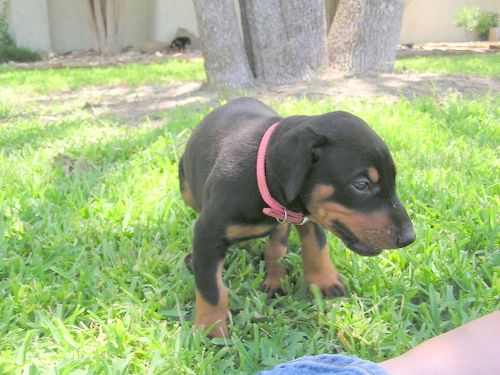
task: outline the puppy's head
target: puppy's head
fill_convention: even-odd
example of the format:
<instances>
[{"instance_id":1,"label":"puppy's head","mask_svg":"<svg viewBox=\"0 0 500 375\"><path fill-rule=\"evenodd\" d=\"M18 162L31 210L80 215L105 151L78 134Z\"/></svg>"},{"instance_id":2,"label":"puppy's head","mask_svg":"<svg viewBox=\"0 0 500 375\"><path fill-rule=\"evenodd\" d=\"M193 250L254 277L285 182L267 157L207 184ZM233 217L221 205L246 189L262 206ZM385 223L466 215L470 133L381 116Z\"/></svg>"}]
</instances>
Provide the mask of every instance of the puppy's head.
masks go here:
<instances>
[{"instance_id":1,"label":"puppy's head","mask_svg":"<svg viewBox=\"0 0 500 375\"><path fill-rule=\"evenodd\" d=\"M294 117L283 120L290 123L290 130L283 131L269 149L269 172L278 183L287 202L296 204L305 208L310 219L337 235L348 248L359 254L368 256L377 255L384 249L400 248L410 244L416 239L413 226L401 202L397 196L395 183L396 171L394 163L387 147L380 137L362 120L346 112L333 112L321 116L309 117Z\"/></svg>"}]
</instances>

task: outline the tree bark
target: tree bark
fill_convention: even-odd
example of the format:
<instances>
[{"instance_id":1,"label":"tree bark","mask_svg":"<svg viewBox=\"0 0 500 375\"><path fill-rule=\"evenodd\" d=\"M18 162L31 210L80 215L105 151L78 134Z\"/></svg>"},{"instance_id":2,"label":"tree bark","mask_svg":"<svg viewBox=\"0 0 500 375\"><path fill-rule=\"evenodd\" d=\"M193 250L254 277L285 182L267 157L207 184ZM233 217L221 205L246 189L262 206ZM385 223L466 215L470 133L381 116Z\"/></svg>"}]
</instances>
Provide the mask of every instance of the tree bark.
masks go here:
<instances>
[{"instance_id":1,"label":"tree bark","mask_svg":"<svg viewBox=\"0 0 500 375\"><path fill-rule=\"evenodd\" d=\"M84 0L94 40L94 48L98 53L109 54L115 54L121 51L121 43L123 12L124 0Z\"/></svg>"},{"instance_id":2,"label":"tree bark","mask_svg":"<svg viewBox=\"0 0 500 375\"><path fill-rule=\"evenodd\" d=\"M353 74L359 74L374 71L387 72L392 71L396 55L396 49L400 33L404 4L403 0L340 0L338 7L328 38L328 50L330 62L334 69Z\"/></svg>"},{"instance_id":3,"label":"tree bark","mask_svg":"<svg viewBox=\"0 0 500 375\"><path fill-rule=\"evenodd\" d=\"M106 29L107 43L108 53L113 54L120 52L121 48L122 13L123 5L123 0L106 0Z\"/></svg>"},{"instance_id":4,"label":"tree bark","mask_svg":"<svg viewBox=\"0 0 500 375\"><path fill-rule=\"evenodd\" d=\"M248 0L239 0L239 5L241 20L242 29L244 45L245 50L247 57L252 73L254 77L256 76L255 67L255 63L252 46L252 36L250 31L250 27L249 16L247 12L247 6L245 5Z\"/></svg>"},{"instance_id":5,"label":"tree bark","mask_svg":"<svg viewBox=\"0 0 500 375\"><path fill-rule=\"evenodd\" d=\"M246 56L240 29L239 24L239 19L237 15L235 5L233 0L193 0L197 19L202 46L202 51L204 58L206 71L209 83L225 87L239 87L249 85L253 80L253 76Z\"/></svg>"},{"instance_id":6,"label":"tree bark","mask_svg":"<svg viewBox=\"0 0 500 375\"><path fill-rule=\"evenodd\" d=\"M247 43L250 47L253 65L252 69L257 77L267 83L274 84L286 83L302 78L318 67L326 63L326 28L324 0L309 0L305 6L303 0L239 0L242 8L243 29Z\"/></svg>"}]
</instances>

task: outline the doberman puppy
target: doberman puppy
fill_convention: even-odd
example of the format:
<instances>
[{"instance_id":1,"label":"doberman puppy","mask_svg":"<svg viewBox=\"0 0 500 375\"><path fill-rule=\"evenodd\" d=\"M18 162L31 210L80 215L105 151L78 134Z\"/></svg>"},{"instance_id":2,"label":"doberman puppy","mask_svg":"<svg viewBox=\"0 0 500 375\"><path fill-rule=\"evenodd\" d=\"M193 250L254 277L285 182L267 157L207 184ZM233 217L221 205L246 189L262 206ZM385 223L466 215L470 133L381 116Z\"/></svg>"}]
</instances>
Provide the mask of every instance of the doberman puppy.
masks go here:
<instances>
[{"instance_id":1,"label":"doberman puppy","mask_svg":"<svg viewBox=\"0 0 500 375\"><path fill-rule=\"evenodd\" d=\"M259 146L265 132L275 123L279 123L271 137L265 158L265 177L271 196L286 208L303 214L310 221L296 226L300 238L305 279L309 285L316 285L327 298L345 295L345 290L339 274L329 257L324 228L338 236L349 249L361 255L372 256L379 254L382 250L407 246L415 240L415 233L411 222L396 193L395 181L396 169L388 149L382 140L363 120L349 113L339 111L316 116L295 116L283 118L258 100L241 97L211 112L193 131L180 162L180 186L183 198L200 216L195 225L193 251L186 259L194 274L196 287L196 311L194 324L209 329L208 335L227 337L228 292L222 280L223 258L229 246L240 241L269 235L264 254L266 276L260 288L270 296L278 292L281 279L287 274L280 261L287 251L287 239L292 225L264 214L263 209L267 206L259 191L256 174L256 163Z\"/></svg>"}]
</instances>

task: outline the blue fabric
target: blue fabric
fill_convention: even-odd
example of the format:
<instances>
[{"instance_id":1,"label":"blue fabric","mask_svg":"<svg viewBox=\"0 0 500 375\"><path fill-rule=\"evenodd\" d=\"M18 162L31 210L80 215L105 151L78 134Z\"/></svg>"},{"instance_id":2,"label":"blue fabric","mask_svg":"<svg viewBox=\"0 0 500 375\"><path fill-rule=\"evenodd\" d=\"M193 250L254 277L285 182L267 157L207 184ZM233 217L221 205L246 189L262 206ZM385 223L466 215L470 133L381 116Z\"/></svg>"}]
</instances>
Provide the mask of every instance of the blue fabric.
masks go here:
<instances>
[{"instance_id":1,"label":"blue fabric","mask_svg":"<svg viewBox=\"0 0 500 375\"><path fill-rule=\"evenodd\" d=\"M337 355L323 354L325 355L310 356L302 357L292 361L281 364L269 370L260 372L256 375L331 375L389 375L382 367L375 363L370 361L360 359L356 357L341 355Z\"/></svg>"}]
</instances>

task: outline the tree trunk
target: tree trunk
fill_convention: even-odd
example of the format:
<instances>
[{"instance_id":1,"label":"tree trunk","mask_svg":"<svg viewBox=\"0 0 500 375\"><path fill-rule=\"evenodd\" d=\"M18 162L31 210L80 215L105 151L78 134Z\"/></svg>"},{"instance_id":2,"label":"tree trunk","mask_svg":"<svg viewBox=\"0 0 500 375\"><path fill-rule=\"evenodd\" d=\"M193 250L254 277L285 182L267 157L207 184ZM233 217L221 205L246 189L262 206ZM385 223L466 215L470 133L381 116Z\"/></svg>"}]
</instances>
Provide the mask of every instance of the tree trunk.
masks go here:
<instances>
[{"instance_id":1,"label":"tree trunk","mask_svg":"<svg viewBox=\"0 0 500 375\"><path fill-rule=\"evenodd\" d=\"M252 46L252 38L251 34L250 29L249 17L247 13L247 6L244 4L249 0L239 0L239 5L241 20L242 29L244 45L245 50L247 57L252 73L255 78L256 74L255 69L255 64Z\"/></svg>"},{"instance_id":2,"label":"tree trunk","mask_svg":"<svg viewBox=\"0 0 500 375\"><path fill-rule=\"evenodd\" d=\"M256 77L267 83L276 84L287 83L304 77L313 70L326 63L326 29L324 0L309 0L305 6L303 0L239 0L242 7L242 16L246 41L250 45L253 67Z\"/></svg>"},{"instance_id":3,"label":"tree trunk","mask_svg":"<svg viewBox=\"0 0 500 375\"><path fill-rule=\"evenodd\" d=\"M85 5L89 19L94 40L94 48L98 53L109 54L115 54L121 51L121 46L122 24L124 0L84 0Z\"/></svg>"},{"instance_id":4,"label":"tree trunk","mask_svg":"<svg viewBox=\"0 0 500 375\"><path fill-rule=\"evenodd\" d=\"M206 71L209 83L226 87L240 87L250 84L253 78L244 48L235 5L233 0L194 0L194 4L202 46L202 50L204 58Z\"/></svg>"},{"instance_id":5,"label":"tree trunk","mask_svg":"<svg viewBox=\"0 0 500 375\"><path fill-rule=\"evenodd\" d=\"M396 49L399 37L404 7L403 0L340 0L338 7L328 38L328 49L330 62L334 69L353 74L358 74L373 71L387 72L392 71L396 55Z\"/></svg>"}]
</instances>

